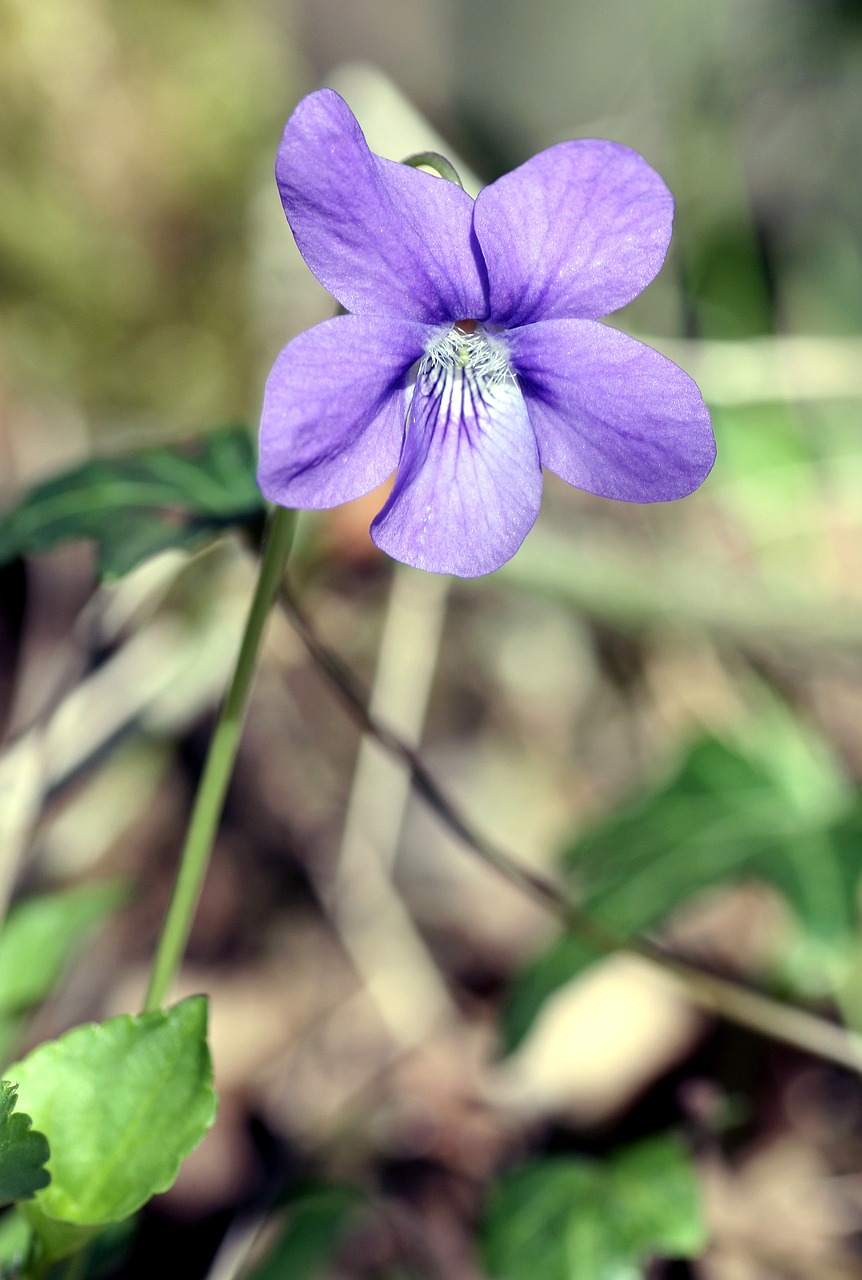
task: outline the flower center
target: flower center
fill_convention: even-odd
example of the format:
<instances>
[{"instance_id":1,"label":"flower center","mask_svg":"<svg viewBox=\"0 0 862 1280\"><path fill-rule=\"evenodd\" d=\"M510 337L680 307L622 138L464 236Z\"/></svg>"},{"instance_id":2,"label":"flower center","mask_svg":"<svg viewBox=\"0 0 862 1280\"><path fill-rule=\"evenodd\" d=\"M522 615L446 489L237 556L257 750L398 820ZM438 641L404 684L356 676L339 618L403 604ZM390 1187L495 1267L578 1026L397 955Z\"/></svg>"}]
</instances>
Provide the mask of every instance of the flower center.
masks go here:
<instances>
[{"instance_id":1,"label":"flower center","mask_svg":"<svg viewBox=\"0 0 862 1280\"><path fill-rule=\"evenodd\" d=\"M487 389L508 381L514 382L515 378L503 340L488 331L475 319L458 320L446 333L436 337L429 345L419 367L419 378L441 372L448 380L464 373L471 382L477 382Z\"/></svg>"},{"instance_id":2,"label":"flower center","mask_svg":"<svg viewBox=\"0 0 862 1280\"><path fill-rule=\"evenodd\" d=\"M440 441L450 437L458 442L455 447L477 446L485 436L494 437L523 402L509 358L504 338L475 320L460 320L444 331L437 331L419 364L406 428L408 435L416 430L424 440L426 453L433 439Z\"/></svg>"}]
</instances>

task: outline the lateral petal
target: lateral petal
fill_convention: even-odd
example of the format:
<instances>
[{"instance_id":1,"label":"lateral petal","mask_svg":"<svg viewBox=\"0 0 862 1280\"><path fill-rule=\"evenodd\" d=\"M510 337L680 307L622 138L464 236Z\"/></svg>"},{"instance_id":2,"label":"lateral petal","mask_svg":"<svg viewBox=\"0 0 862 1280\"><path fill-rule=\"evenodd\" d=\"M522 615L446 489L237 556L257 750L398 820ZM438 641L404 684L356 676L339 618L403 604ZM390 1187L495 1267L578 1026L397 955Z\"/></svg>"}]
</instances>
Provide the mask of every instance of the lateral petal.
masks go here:
<instances>
[{"instance_id":1,"label":"lateral petal","mask_svg":"<svg viewBox=\"0 0 862 1280\"><path fill-rule=\"evenodd\" d=\"M587 320L545 321L508 332L509 356L518 374L543 465L574 486L601 496L644 503L677 499L695 490L708 475L716 455L708 410L695 383L685 372L657 351L608 326Z\"/></svg>"},{"instance_id":2,"label":"lateral petal","mask_svg":"<svg viewBox=\"0 0 862 1280\"><path fill-rule=\"evenodd\" d=\"M656 275L665 257L671 234L674 200L662 179L640 155L621 144L593 139L564 142L543 151L481 191L474 206L474 228L487 267L490 321L516 327L538 320L560 318L600 318L634 299Z\"/></svg>"},{"instance_id":3,"label":"lateral petal","mask_svg":"<svg viewBox=\"0 0 862 1280\"><path fill-rule=\"evenodd\" d=\"M386 320L348 315L330 319L299 335L279 355L266 383L261 423L258 483L265 497L282 506L309 509L328 508L366 494L385 480L397 466L409 402L409 369L423 352L433 331L416 322Z\"/></svg>"},{"instance_id":4,"label":"lateral petal","mask_svg":"<svg viewBox=\"0 0 862 1280\"><path fill-rule=\"evenodd\" d=\"M276 160L276 178L284 209L299 249L311 271L347 310L361 314L392 315L432 322L468 317L482 319L487 313L484 271L472 237L473 199L455 184L422 171L373 155L350 108L333 90L321 89L301 100L286 125Z\"/></svg>"},{"instance_id":5,"label":"lateral petal","mask_svg":"<svg viewBox=\"0 0 862 1280\"><path fill-rule=\"evenodd\" d=\"M433 572L472 577L492 572L515 554L535 521L540 505L542 478L535 439L521 394L513 377L488 382L469 368L456 369L434 366L419 373L411 408L409 423L396 482L387 504L373 522L370 533L377 546L399 561Z\"/></svg>"}]
</instances>

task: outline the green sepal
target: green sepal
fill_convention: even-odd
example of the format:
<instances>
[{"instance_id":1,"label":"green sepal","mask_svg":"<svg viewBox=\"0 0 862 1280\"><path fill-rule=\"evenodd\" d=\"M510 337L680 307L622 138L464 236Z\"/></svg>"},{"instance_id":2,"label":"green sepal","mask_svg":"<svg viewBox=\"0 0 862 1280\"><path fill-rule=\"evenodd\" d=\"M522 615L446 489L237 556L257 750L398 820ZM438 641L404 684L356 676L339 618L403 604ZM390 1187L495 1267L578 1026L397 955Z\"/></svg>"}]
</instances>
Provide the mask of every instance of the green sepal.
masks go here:
<instances>
[{"instance_id":1,"label":"green sepal","mask_svg":"<svg viewBox=\"0 0 862 1280\"><path fill-rule=\"evenodd\" d=\"M406 166L414 168L432 168L439 177L451 182L463 190L463 183L457 170L448 158L437 152L431 150L413 154L400 162Z\"/></svg>"}]
</instances>

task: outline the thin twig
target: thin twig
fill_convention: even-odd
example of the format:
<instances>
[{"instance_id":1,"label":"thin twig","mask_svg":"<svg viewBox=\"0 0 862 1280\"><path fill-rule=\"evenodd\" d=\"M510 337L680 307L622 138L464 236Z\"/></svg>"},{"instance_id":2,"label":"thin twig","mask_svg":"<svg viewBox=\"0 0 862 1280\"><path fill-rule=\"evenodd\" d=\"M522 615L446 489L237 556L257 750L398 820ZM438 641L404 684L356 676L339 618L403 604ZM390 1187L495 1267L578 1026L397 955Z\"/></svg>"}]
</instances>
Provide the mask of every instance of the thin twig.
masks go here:
<instances>
[{"instance_id":1,"label":"thin twig","mask_svg":"<svg viewBox=\"0 0 862 1280\"><path fill-rule=\"evenodd\" d=\"M475 855L558 917L564 926L601 954L623 951L642 957L670 977L689 1001L713 1014L862 1074L862 1038L802 1009L779 1002L739 984L700 969L646 938L624 938L581 910L563 886L526 865L475 829L454 803L447 798L414 749L368 711L367 691L351 669L318 636L289 588L283 584L279 598L314 663L326 674L360 728L402 761L409 770L415 790L444 825Z\"/></svg>"},{"instance_id":2,"label":"thin twig","mask_svg":"<svg viewBox=\"0 0 862 1280\"><path fill-rule=\"evenodd\" d=\"M330 912L343 943L389 1031L404 1048L420 1043L441 1020L455 1013L441 976L394 883L393 872L411 785L411 768L382 747L371 733L362 734L337 862L325 892ZM421 738L445 614L448 580L420 574L399 565L394 569L368 714L388 720L395 728L401 743L417 744Z\"/></svg>"}]
</instances>

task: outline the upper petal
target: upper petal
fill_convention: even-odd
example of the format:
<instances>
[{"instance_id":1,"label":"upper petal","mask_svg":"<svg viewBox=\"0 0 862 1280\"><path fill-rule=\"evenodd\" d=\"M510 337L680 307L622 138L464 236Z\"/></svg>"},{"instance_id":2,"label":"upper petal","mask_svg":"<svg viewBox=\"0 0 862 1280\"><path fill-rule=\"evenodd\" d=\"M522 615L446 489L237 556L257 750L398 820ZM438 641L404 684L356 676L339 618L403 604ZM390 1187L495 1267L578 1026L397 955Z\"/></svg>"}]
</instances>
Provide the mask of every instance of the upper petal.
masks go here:
<instances>
[{"instance_id":1,"label":"upper petal","mask_svg":"<svg viewBox=\"0 0 862 1280\"><path fill-rule=\"evenodd\" d=\"M371 535L377 546L400 561L428 571L472 577L491 572L514 555L534 522L540 506L542 477L535 439L520 392L513 376L487 378L473 368L425 360L417 380L405 442L396 482L387 504L372 524Z\"/></svg>"},{"instance_id":2,"label":"upper petal","mask_svg":"<svg viewBox=\"0 0 862 1280\"><path fill-rule=\"evenodd\" d=\"M429 329L415 322L340 316L322 323L298 336L280 353L267 381L261 422L258 482L265 497L283 506L311 509L331 507L368 493L390 475L398 463L409 400L408 371L429 341Z\"/></svg>"},{"instance_id":3,"label":"upper petal","mask_svg":"<svg viewBox=\"0 0 862 1280\"><path fill-rule=\"evenodd\" d=\"M481 260L474 252L472 234L473 199L457 186L437 176L373 155L348 105L331 89L322 89L302 99L286 125L276 160L276 178L285 212L301 253L315 276L350 312L410 317L430 322L485 317L487 304Z\"/></svg>"},{"instance_id":4,"label":"upper petal","mask_svg":"<svg viewBox=\"0 0 862 1280\"><path fill-rule=\"evenodd\" d=\"M599 318L630 302L655 277L667 253L673 218L673 198L662 179L639 154L620 144L601 140L581 140L561 143L542 152L481 191L474 206L474 228L488 269L489 317L494 322L515 326L543 318Z\"/></svg>"},{"instance_id":5,"label":"upper petal","mask_svg":"<svg viewBox=\"0 0 862 1280\"><path fill-rule=\"evenodd\" d=\"M643 503L675 499L687 495L705 479L716 457L708 410L694 381L675 364L651 348L610 327L593 321L560 320L543 322L514 330L507 335L512 361L518 373L543 464L571 484L600 496Z\"/></svg>"}]
</instances>

